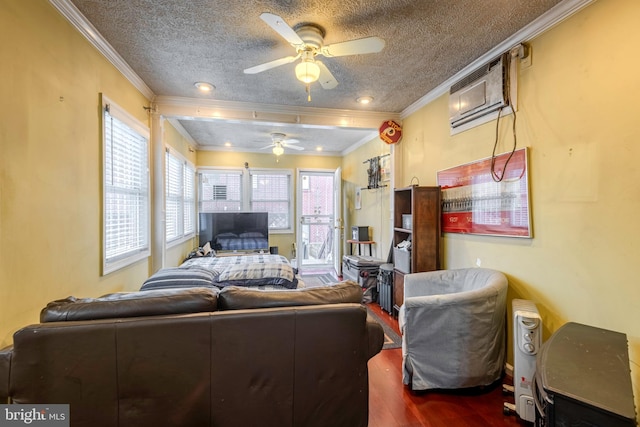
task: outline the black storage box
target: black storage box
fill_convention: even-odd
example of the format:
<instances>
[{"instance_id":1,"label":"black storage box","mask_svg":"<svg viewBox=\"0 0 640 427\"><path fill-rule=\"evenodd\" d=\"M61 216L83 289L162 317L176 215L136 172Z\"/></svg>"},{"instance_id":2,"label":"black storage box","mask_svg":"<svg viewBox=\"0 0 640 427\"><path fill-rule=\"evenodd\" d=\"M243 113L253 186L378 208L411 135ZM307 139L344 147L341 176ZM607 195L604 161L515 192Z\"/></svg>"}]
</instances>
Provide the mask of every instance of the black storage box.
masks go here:
<instances>
[{"instance_id":1,"label":"black storage box","mask_svg":"<svg viewBox=\"0 0 640 427\"><path fill-rule=\"evenodd\" d=\"M536 356L536 370L533 386L536 413L535 426L540 427L581 426L636 427L636 417L629 362L627 338L625 334L573 322L568 322L558 329L546 342Z\"/></svg>"}]
</instances>

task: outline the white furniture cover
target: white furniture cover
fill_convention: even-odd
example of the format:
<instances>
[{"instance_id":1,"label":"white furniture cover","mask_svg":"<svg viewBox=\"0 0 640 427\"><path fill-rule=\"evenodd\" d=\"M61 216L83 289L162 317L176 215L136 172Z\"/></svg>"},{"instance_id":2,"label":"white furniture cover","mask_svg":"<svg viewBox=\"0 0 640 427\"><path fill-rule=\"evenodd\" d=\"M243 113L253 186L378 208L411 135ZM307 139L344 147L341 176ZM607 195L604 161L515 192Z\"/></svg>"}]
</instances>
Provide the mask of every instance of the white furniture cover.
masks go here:
<instances>
[{"instance_id":1,"label":"white furniture cover","mask_svg":"<svg viewBox=\"0 0 640 427\"><path fill-rule=\"evenodd\" d=\"M505 359L505 334L507 279L501 272L482 268L470 268L416 273L405 275L404 288L404 301L399 314L400 329L403 335L403 382L410 385L413 390L462 388L488 385L501 378Z\"/></svg>"}]
</instances>

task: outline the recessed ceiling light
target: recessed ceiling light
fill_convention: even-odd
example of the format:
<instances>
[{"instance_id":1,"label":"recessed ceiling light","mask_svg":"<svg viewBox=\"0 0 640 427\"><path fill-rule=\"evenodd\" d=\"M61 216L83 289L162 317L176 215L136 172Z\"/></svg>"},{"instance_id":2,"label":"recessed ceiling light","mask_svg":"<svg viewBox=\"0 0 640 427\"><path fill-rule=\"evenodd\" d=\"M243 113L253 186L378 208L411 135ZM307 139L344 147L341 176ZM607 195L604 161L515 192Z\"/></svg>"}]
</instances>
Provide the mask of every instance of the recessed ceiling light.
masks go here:
<instances>
[{"instance_id":1,"label":"recessed ceiling light","mask_svg":"<svg viewBox=\"0 0 640 427\"><path fill-rule=\"evenodd\" d=\"M321 146L317 146L316 149L316 151L321 152L319 151L323 151L323 147Z\"/></svg>"},{"instance_id":2,"label":"recessed ceiling light","mask_svg":"<svg viewBox=\"0 0 640 427\"><path fill-rule=\"evenodd\" d=\"M227 141L224 143L225 148L226 147L230 147L232 146L231 142Z\"/></svg>"},{"instance_id":3,"label":"recessed ceiling light","mask_svg":"<svg viewBox=\"0 0 640 427\"><path fill-rule=\"evenodd\" d=\"M357 98L356 101L361 104L366 105L372 102L374 98L370 96L364 96Z\"/></svg>"},{"instance_id":4,"label":"recessed ceiling light","mask_svg":"<svg viewBox=\"0 0 640 427\"><path fill-rule=\"evenodd\" d=\"M200 91L204 93L211 93L216 88L212 84L204 82L197 82L193 85Z\"/></svg>"}]
</instances>

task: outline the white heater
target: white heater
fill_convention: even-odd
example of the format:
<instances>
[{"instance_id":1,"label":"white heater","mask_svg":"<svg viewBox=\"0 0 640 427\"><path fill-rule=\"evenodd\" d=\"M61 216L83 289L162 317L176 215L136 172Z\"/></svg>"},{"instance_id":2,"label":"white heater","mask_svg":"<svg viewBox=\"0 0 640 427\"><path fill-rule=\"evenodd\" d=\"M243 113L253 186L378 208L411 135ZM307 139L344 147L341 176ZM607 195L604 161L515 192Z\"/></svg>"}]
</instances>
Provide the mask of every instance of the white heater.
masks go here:
<instances>
[{"instance_id":1,"label":"white heater","mask_svg":"<svg viewBox=\"0 0 640 427\"><path fill-rule=\"evenodd\" d=\"M520 418L526 421L535 422L535 404L533 396L532 383L536 368L536 355L542 344L542 322L536 306L531 300L513 299L512 304L514 340L514 361L513 374L514 388L513 386L515 404L505 403L504 408L505 413L515 411Z\"/></svg>"}]
</instances>

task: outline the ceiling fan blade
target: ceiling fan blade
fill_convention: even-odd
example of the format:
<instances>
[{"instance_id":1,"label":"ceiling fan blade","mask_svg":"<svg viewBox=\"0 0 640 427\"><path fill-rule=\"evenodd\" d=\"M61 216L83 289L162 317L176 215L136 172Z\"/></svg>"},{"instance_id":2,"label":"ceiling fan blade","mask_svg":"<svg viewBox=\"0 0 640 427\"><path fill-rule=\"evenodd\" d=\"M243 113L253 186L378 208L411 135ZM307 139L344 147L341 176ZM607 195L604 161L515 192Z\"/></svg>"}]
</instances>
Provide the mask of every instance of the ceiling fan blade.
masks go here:
<instances>
[{"instance_id":1,"label":"ceiling fan blade","mask_svg":"<svg viewBox=\"0 0 640 427\"><path fill-rule=\"evenodd\" d=\"M263 147L260 148L261 150L271 148L275 146L275 144L270 144L270 145Z\"/></svg>"},{"instance_id":2,"label":"ceiling fan blade","mask_svg":"<svg viewBox=\"0 0 640 427\"><path fill-rule=\"evenodd\" d=\"M252 67L245 69L244 72L246 74L255 74L283 65L293 62L298 59L300 55L294 56L289 56L265 63Z\"/></svg>"},{"instance_id":3,"label":"ceiling fan blade","mask_svg":"<svg viewBox=\"0 0 640 427\"><path fill-rule=\"evenodd\" d=\"M304 45L304 42L299 36L280 16L270 13L265 13L260 14L260 18L279 34L288 42L294 46L298 47Z\"/></svg>"},{"instance_id":4,"label":"ceiling fan blade","mask_svg":"<svg viewBox=\"0 0 640 427\"><path fill-rule=\"evenodd\" d=\"M341 42L325 46L321 48L321 54L327 57L333 57L350 55L374 53L380 52L385 47L385 41L378 37L368 37L349 41Z\"/></svg>"},{"instance_id":5,"label":"ceiling fan blade","mask_svg":"<svg viewBox=\"0 0 640 427\"><path fill-rule=\"evenodd\" d=\"M323 89L331 89L335 88L338 84L338 82L326 66L320 61L316 60L315 63L319 66L320 72L319 78L318 80Z\"/></svg>"},{"instance_id":6,"label":"ceiling fan blade","mask_svg":"<svg viewBox=\"0 0 640 427\"><path fill-rule=\"evenodd\" d=\"M284 147L284 148L288 148L296 150L304 150L304 148L302 147L297 146L293 145L287 145L285 142Z\"/></svg>"},{"instance_id":7,"label":"ceiling fan blade","mask_svg":"<svg viewBox=\"0 0 640 427\"><path fill-rule=\"evenodd\" d=\"M286 144L295 144L300 143L300 141L296 139L287 139L283 141Z\"/></svg>"}]
</instances>

